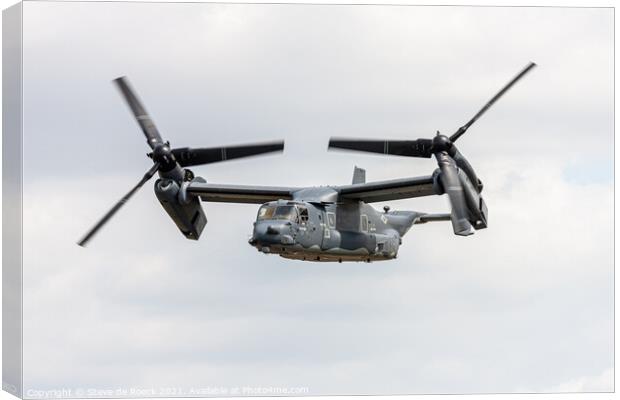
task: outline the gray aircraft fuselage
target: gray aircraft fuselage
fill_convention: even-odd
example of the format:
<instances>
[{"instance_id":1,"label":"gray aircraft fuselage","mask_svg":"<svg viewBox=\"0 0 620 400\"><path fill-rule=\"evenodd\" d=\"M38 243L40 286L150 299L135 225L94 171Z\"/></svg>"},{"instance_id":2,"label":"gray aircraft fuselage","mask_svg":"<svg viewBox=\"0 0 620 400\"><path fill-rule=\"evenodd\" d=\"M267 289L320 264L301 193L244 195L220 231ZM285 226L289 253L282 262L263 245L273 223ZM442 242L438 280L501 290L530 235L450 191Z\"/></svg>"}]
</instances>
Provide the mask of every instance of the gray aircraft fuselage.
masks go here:
<instances>
[{"instance_id":1,"label":"gray aircraft fuselage","mask_svg":"<svg viewBox=\"0 0 620 400\"><path fill-rule=\"evenodd\" d=\"M293 200L281 200L268 202L260 206L249 243L261 252L268 254L277 254L284 258L311 261L373 261L388 260L396 258L402 237L416 221L421 214L413 211L392 211L380 212L371 206L361 201L340 202L306 201L294 198ZM329 196L330 187L305 189L313 194L320 192Z\"/></svg>"}]
</instances>

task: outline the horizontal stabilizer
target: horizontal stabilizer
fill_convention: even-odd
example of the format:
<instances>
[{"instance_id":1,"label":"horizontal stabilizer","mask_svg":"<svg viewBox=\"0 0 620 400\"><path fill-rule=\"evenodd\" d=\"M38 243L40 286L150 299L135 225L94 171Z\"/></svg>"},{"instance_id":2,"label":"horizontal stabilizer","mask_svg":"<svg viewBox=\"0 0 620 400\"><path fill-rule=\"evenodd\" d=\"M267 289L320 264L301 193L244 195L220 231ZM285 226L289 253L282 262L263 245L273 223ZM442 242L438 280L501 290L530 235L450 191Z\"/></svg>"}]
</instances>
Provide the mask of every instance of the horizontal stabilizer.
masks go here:
<instances>
[{"instance_id":1,"label":"horizontal stabilizer","mask_svg":"<svg viewBox=\"0 0 620 400\"><path fill-rule=\"evenodd\" d=\"M421 224L429 222L442 221L451 221L451 214L447 213L443 213L441 214L422 214L416 219L414 223L417 224Z\"/></svg>"}]
</instances>

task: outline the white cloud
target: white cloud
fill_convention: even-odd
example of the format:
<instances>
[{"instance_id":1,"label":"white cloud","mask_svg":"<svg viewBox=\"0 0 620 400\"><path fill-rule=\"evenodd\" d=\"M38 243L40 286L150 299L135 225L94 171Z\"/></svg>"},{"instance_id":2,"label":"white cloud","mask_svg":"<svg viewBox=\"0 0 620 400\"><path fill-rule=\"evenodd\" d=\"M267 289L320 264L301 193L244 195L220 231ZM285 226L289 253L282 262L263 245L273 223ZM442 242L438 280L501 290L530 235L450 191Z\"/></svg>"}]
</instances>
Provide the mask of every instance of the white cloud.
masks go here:
<instances>
[{"instance_id":1,"label":"white cloud","mask_svg":"<svg viewBox=\"0 0 620 400\"><path fill-rule=\"evenodd\" d=\"M584 376L570 380L554 387L549 390L551 392L614 392L614 371L612 367L603 371L600 375L592 376Z\"/></svg>"}]
</instances>

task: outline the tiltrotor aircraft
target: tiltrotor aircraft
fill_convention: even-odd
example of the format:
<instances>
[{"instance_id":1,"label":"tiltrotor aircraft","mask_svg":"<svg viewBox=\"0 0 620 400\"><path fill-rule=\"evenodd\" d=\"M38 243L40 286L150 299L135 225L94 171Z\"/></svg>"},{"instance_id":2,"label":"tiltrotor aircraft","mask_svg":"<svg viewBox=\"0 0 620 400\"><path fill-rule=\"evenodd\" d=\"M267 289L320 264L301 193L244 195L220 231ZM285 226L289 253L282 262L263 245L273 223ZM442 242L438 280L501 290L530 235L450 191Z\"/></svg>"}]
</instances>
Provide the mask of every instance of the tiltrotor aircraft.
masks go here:
<instances>
[{"instance_id":1,"label":"tiltrotor aircraft","mask_svg":"<svg viewBox=\"0 0 620 400\"><path fill-rule=\"evenodd\" d=\"M208 220L199 201L261 204L249 243L263 253L279 255L284 258L312 261L374 261L395 259L403 237L413 225L436 221L451 221L455 235L465 236L487 227L487 208L481 194L483 186L467 159L459 152L454 144L480 116L536 64L530 63L495 95L474 117L448 137L438 133L431 139L403 140L367 140L331 138L329 148L409 157L436 158L438 167L431 175L373 182L365 182L365 170L355 167L351 185L310 187L278 187L247 185L214 184L194 175L188 167L284 150L284 142L275 142L212 148L172 148L162 137L125 78L115 80L143 132L152 151L148 155L154 163L144 176L77 244L84 246L92 237L129 199L140 187L158 172L159 178L155 183L155 193L160 203L186 238L195 240L199 238ZM372 203L440 194L448 194L452 212L444 214L433 214L414 211L391 211L387 206L382 213L368 204Z\"/></svg>"}]
</instances>

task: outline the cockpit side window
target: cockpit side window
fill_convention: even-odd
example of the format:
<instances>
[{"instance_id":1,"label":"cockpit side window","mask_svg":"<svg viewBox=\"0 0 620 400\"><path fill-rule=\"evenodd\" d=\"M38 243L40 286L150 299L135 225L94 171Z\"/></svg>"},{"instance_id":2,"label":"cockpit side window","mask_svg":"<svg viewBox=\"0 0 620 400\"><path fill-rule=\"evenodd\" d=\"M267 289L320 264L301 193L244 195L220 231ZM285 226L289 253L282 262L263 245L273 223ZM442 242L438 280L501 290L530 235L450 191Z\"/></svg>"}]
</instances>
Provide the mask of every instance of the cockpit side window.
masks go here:
<instances>
[{"instance_id":1,"label":"cockpit side window","mask_svg":"<svg viewBox=\"0 0 620 400\"><path fill-rule=\"evenodd\" d=\"M257 220L259 220L272 219L274 213L277 207L273 206L265 205L260 208L258 214Z\"/></svg>"},{"instance_id":2,"label":"cockpit side window","mask_svg":"<svg viewBox=\"0 0 620 400\"><path fill-rule=\"evenodd\" d=\"M263 220L288 220L298 222L298 212L296 207L292 205L277 206L269 205L263 205L259 210L257 218L258 221ZM306 210L306 216L307 214L307 208Z\"/></svg>"},{"instance_id":3,"label":"cockpit side window","mask_svg":"<svg viewBox=\"0 0 620 400\"><path fill-rule=\"evenodd\" d=\"M296 221L298 220L298 216L296 207L291 205L284 206L278 206L273 214L272 219L278 219Z\"/></svg>"},{"instance_id":4,"label":"cockpit side window","mask_svg":"<svg viewBox=\"0 0 620 400\"><path fill-rule=\"evenodd\" d=\"M306 207L300 206L298 208L300 220L301 223L304 224L308 221L309 217L308 210Z\"/></svg>"}]
</instances>

